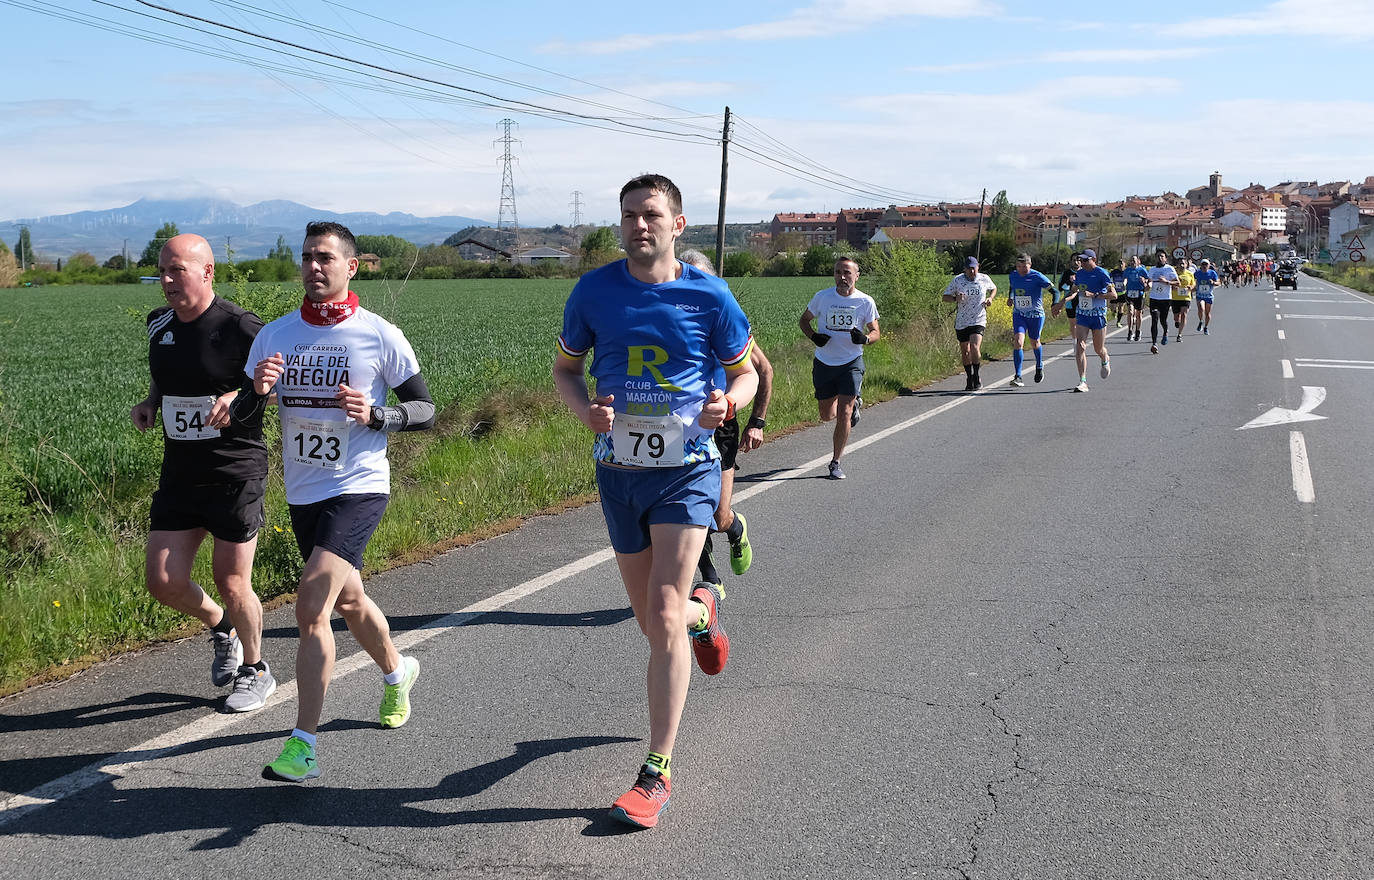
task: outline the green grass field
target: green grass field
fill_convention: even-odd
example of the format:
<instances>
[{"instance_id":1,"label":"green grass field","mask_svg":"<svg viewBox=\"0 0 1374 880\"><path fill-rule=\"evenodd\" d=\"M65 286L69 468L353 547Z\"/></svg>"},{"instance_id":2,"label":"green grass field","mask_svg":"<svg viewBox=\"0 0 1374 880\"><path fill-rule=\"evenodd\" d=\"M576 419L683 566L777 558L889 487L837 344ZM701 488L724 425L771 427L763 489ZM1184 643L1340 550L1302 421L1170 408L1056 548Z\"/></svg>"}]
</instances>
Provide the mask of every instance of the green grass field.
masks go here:
<instances>
[{"instance_id":1,"label":"green grass field","mask_svg":"<svg viewBox=\"0 0 1374 880\"><path fill-rule=\"evenodd\" d=\"M147 597L142 575L148 499L157 480L162 442L158 431L141 436L129 423L129 408L147 393L146 342L143 317L163 300L157 286L51 287L0 292L0 470L1 525L5 525L5 501L21 491L28 521L9 535L19 549L0 571L0 694L28 680L185 629L184 620ZM361 282L355 286L365 305L398 324L411 340L440 412L436 430L392 438L393 500L364 560L371 571L442 548L466 535L594 492L590 434L558 402L549 373L569 280ZM822 278L745 278L731 282L777 372L769 431L816 419L809 377L812 347L797 331L796 319L813 293L830 282ZM951 327L938 321L900 328L884 325L884 341L867 352L866 397L871 403L959 370ZM300 562L289 528L275 453L268 495L268 526L259 539L254 588L267 599L293 591ZM1005 352L1006 307L997 306L986 349ZM209 585L204 552L196 578Z\"/></svg>"}]
</instances>

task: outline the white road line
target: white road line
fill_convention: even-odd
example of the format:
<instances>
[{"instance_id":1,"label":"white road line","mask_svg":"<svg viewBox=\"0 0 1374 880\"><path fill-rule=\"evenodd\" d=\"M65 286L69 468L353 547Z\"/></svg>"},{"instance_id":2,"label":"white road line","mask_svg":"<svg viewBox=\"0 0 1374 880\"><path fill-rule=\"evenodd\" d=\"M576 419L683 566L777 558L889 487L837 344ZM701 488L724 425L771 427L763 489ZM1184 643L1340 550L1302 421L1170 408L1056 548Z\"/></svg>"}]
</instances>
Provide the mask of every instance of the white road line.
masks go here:
<instances>
[{"instance_id":1,"label":"white road line","mask_svg":"<svg viewBox=\"0 0 1374 880\"><path fill-rule=\"evenodd\" d=\"M1292 480L1294 490L1299 502L1304 503L1315 503L1315 493L1303 434L1299 431L1290 431L1290 449Z\"/></svg>"},{"instance_id":2,"label":"white road line","mask_svg":"<svg viewBox=\"0 0 1374 880\"><path fill-rule=\"evenodd\" d=\"M1278 301L1285 303L1312 303L1339 304L1332 301L1335 297L1326 297L1324 298L1306 298L1302 299L1290 298L1286 298ZM1369 304L1374 304L1374 300L1361 300Z\"/></svg>"},{"instance_id":3,"label":"white road line","mask_svg":"<svg viewBox=\"0 0 1374 880\"><path fill-rule=\"evenodd\" d=\"M1292 364L1289 359L1281 359L1281 363L1283 378L1290 379L1295 377Z\"/></svg>"},{"instance_id":4,"label":"white road line","mask_svg":"<svg viewBox=\"0 0 1374 880\"><path fill-rule=\"evenodd\" d=\"M1314 363L1304 360L1298 359L1297 366L1304 367L1326 367L1327 370L1374 370L1374 363Z\"/></svg>"},{"instance_id":5,"label":"white road line","mask_svg":"<svg viewBox=\"0 0 1374 880\"><path fill-rule=\"evenodd\" d=\"M1334 359L1312 358L1297 358L1298 361L1314 364L1347 364L1374 365L1374 361L1366 360Z\"/></svg>"},{"instance_id":6,"label":"white road line","mask_svg":"<svg viewBox=\"0 0 1374 880\"><path fill-rule=\"evenodd\" d=\"M1284 331L1280 329L1278 332L1278 340L1285 340L1286 338Z\"/></svg>"},{"instance_id":7,"label":"white road line","mask_svg":"<svg viewBox=\"0 0 1374 880\"><path fill-rule=\"evenodd\" d=\"M1289 317L1293 319L1315 319L1345 321L1374 321L1374 316L1333 315L1299 314L1290 314Z\"/></svg>"},{"instance_id":8,"label":"white road line","mask_svg":"<svg viewBox=\"0 0 1374 880\"><path fill-rule=\"evenodd\" d=\"M1282 315L1276 313L1275 318L1280 321L1282 320Z\"/></svg>"},{"instance_id":9,"label":"white road line","mask_svg":"<svg viewBox=\"0 0 1374 880\"><path fill-rule=\"evenodd\" d=\"M188 744L204 740L241 721L252 718L254 713L238 714L212 713L26 792L0 801L0 828L33 811L105 781L125 776L132 767L165 757ZM609 546L439 619L426 627L393 636L397 651L404 651L470 623L474 619L614 559L614 551ZM975 399L982 391L965 395L847 446L848 452L861 449ZM742 502L828 463L831 457L827 454L735 493L734 502ZM372 659L361 649L335 663L334 681L372 665ZM296 680L279 686L274 702L287 702L297 697ZM1011 376L990 383L982 390L989 390L1009 383ZM1073 356L1071 350L1045 359L1045 364ZM1108 334L1108 338L1119 335L1124 329Z\"/></svg>"}]
</instances>

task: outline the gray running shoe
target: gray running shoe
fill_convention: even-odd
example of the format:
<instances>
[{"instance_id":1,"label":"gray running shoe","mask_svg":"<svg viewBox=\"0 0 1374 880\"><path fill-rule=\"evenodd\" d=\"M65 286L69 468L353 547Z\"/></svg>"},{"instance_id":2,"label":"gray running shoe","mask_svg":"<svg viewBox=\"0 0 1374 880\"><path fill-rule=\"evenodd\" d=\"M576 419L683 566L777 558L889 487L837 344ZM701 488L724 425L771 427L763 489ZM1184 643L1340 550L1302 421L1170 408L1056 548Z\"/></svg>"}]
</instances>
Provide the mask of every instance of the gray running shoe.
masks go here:
<instances>
[{"instance_id":1,"label":"gray running shoe","mask_svg":"<svg viewBox=\"0 0 1374 880\"><path fill-rule=\"evenodd\" d=\"M1010 382L1010 386L1015 387L1024 387L1024 383L1020 375L1016 375L1018 376L1014 376Z\"/></svg>"},{"instance_id":2,"label":"gray running shoe","mask_svg":"<svg viewBox=\"0 0 1374 880\"><path fill-rule=\"evenodd\" d=\"M211 630L211 641L214 653L211 669L212 684L216 687L224 687L233 681L243 661L242 646L235 629L226 634Z\"/></svg>"},{"instance_id":3,"label":"gray running shoe","mask_svg":"<svg viewBox=\"0 0 1374 880\"><path fill-rule=\"evenodd\" d=\"M259 671L254 666L240 666L234 679L231 693L226 698L224 707L227 712L239 713L252 711L262 708L268 699L275 691L277 684L269 668Z\"/></svg>"},{"instance_id":4,"label":"gray running shoe","mask_svg":"<svg viewBox=\"0 0 1374 880\"><path fill-rule=\"evenodd\" d=\"M839 461L833 460L829 463L828 470L829 479L836 480L843 480L847 477L841 468Z\"/></svg>"},{"instance_id":5,"label":"gray running shoe","mask_svg":"<svg viewBox=\"0 0 1374 880\"><path fill-rule=\"evenodd\" d=\"M857 396L851 411L850 422L851 428L856 426L859 422L861 418L861 410L863 406L862 396Z\"/></svg>"}]
</instances>

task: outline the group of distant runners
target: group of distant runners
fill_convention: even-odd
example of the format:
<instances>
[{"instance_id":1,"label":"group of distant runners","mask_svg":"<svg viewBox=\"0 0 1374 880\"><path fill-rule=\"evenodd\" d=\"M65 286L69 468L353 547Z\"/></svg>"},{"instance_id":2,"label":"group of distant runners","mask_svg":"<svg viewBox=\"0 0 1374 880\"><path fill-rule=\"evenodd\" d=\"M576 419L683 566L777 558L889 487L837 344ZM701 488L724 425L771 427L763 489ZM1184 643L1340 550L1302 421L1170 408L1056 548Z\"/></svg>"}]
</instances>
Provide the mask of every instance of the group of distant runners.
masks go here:
<instances>
[{"instance_id":1,"label":"group of distant runners","mask_svg":"<svg viewBox=\"0 0 1374 880\"><path fill-rule=\"evenodd\" d=\"M317 733L336 654L329 617L337 611L383 675L378 723L390 729L406 724L420 663L395 649L386 616L363 589L363 553L386 508L390 490L387 434L431 427L436 412L412 347L399 329L363 307L348 285L359 267L354 236L340 224L319 222L307 225L300 264L305 297L299 309L270 323L213 293L214 259L206 239L190 234L175 236L162 249L158 267L167 304L148 315L149 394L130 411L134 426L147 431L160 421L165 440L161 478L151 504L147 559L147 587L159 601L203 621L211 631L213 685L228 688L225 712L260 710L278 686L262 650L262 608L251 586L252 563L263 514L268 461L262 428L269 406L276 408L291 529L305 563L296 599L298 703L294 728L261 775L295 783L320 776ZM732 573L747 573L754 559L747 521L731 505L736 455L761 445L774 374L731 290L699 252L674 253L685 224L680 191L667 177L650 174L629 180L619 193L624 258L582 275L566 301L552 379L561 400L592 434L591 454L609 537L634 617L647 643L648 750L631 787L612 804L611 816L636 827L654 827L671 796L673 751L690 684L692 659L709 676L725 669L731 644L721 623L726 590L714 560L710 533L724 534ZM1180 335L1193 292L1204 306L1198 329L1207 332L1216 273L1208 266L1123 264L1115 278L1085 249L1056 285L1021 254L1009 279L1016 386L1021 387L1024 339L1032 340L1036 382L1042 382L1045 305L1072 318L1079 391L1087 391L1087 347L1100 358L1102 379L1111 373L1105 338L1110 305L1136 341L1148 297L1154 342L1167 343L1169 316ZM799 316L798 328L815 346L811 377L820 419L835 422L827 478L843 481L842 456L862 410L863 351L881 337L877 304L857 287L859 265L844 255L834 262L834 285L814 294ZM942 293L952 304L968 392L980 390L981 343L997 288L971 257ZM213 539L212 569L223 607L191 579L192 563L206 536ZM752 406L741 431L739 408Z\"/></svg>"},{"instance_id":2,"label":"group of distant runners","mask_svg":"<svg viewBox=\"0 0 1374 880\"><path fill-rule=\"evenodd\" d=\"M1107 325L1113 312L1117 330L1125 323L1127 341L1139 341L1146 309L1151 314L1151 353L1167 343L1171 318L1176 341L1180 340L1195 296L1199 304L1197 331L1209 336L1214 295L1220 276L1206 258L1196 265L1184 258L1171 265L1165 252L1156 253L1156 265L1146 269L1135 255L1110 272L1098 265L1096 252L1090 248L1075 254L1057 283L1033 267L1031 254L1021 253L1008 277L1007 305L1012 309L1013 361L1012 387L1023 387L1024 347L1029 338L1034 358L1034 383L1044 379L1044 362L1041 336L1046 319L1046 295L1051 316L1065 315L1072 324L1077 381L1074 392L1088 392L1088 345L1100 360L1099 375L1104 381L1112 371L1106 343ZM954 277L943 292L944 301L956 303L955 329L966 374L965 392L981 390L981 344L987 321L987 309L997 298L996 284L979 270L978 258L967 257L961 274Z\"/></svg>"}]
</instances>

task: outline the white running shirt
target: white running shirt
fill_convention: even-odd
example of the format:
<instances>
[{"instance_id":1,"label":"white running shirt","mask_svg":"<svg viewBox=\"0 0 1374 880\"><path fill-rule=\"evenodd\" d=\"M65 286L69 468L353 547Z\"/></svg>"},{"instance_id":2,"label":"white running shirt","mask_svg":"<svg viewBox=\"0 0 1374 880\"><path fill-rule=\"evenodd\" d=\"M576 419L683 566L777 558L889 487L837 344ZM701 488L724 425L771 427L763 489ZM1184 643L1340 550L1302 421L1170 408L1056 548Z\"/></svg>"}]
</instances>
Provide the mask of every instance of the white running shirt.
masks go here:
<instances>
[{"instance_id":1,"label":"white running shirt","mask_svg":"<svg viewBox=\"0 0 1374 880\"><path fill-rule=\"evenodd\" d=\"M387 436L347 418L335 398L340 382L363 392L370 405L385 405L387 391L419 373L419 365L409 342L397 327L360 306L354 314L331 327L308 324L298 310L267 324L255 338L244 369L249 377L260 360L279 351L287 363L275 388L282 427L283 466L287 499L293 505L309 504L347 494L389 494L389 463L386 456Z\"/></svg>"}]
</instances>

